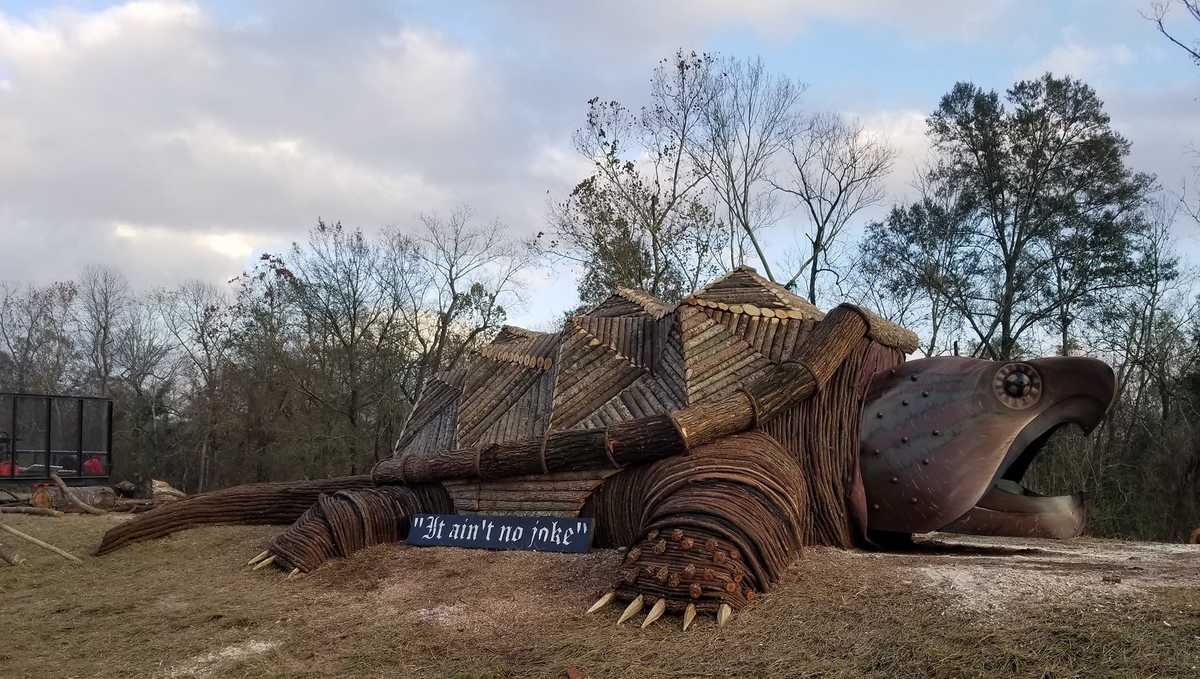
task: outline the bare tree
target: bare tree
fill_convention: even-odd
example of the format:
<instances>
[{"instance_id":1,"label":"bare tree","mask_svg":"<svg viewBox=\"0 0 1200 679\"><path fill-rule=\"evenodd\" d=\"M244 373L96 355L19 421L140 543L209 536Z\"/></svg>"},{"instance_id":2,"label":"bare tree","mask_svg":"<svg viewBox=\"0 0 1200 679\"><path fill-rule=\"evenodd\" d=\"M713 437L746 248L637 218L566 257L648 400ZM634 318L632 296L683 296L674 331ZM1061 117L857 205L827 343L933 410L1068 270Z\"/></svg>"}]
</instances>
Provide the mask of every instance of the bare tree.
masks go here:
<instances>
[{"instance_id":1,"label":"bare tree","mask_svg":"<svg viewBox=\"0 0 1200 679\"><path fill-rule=\"evenodd\" d=\"M711 162L710 183L726 211L731 234L730 267L741 264L741 243L748 240L767 277L776 280L759 237L761 229L773 223L778 215L768 179L776 154L786 147L798 130L800 101L806 86L787 77L770 74L760 57L749 62L728 57L720 62L720 73L709 81L714 92L706 109L702 142L695 146L705 162Z\"/></svg>"},{"instance_id":2,"label":"bare tree","mask_svg":"<svg viewBox=\"0 0 1200 679\"><path fill-rule=\"evenodd\" d=\"M0 383L5 383L10 390L53 392L62 391L66 386L67 371L71 363L74 346L67 327L70 310L76 295L76 286L72 283L57 282L45 286L21 285L10 283L0 284L0 350L6 357L8 366L7 375L0 376Z\"/></svg>"},{"instance_id":3,"label":"bare tree","mask_svg":"<svg viewBox=\"0 0 1200 679\"><path fill-rule=\"evenodd\" d=\"M125 307L118 325L112 350L112 363L120 388L114 396L121 411L120 430L115 432L123 451L123 466L135 469L134 474L152 474L160 471L162 462L172 451L164 431L167 419L173 410L170 404L180 365L173 340L156 311L152 299L131 298Z\"/></svg>"},{"instance_id":4,"label":"bare tree","mask_svg":"<svg viewBox=\"0 0 1200 679\"><path fill-rule=\"evenodd\" d=\"M1166 19L1172 7L1176 5L1181 6L1184 10L1196 23L1200 23L1200 0L1157 0L1151 4L1149 14L1143 13L1143 16L1155 24L1159 32L1171 42L1186 52L1196 63L1200 66L1200 42L1189 45L1166 28Z\"/></svg>"},{"instance_id":5,"label":"bare tree","mask_svg":"<svg viewBox=\"0 0 1200 679\"><path fill-rule=\"evenodd\" d=\"M807 295L810 302L816 303L818 276L824 270L828 270L828 252L851 220L863 210L878 204L884 197L882 182L891 169L896 154L887 142L869 133L859 121L846 120L837 114L818 114L811 117L804 129L787 141L784 147L791 162L786 183L772 183L775 188L795 197L810 225L805 236L809 243L809 253L785 285L791 289L802 277L806 278Z\"/></svg>"},{"instance_id":6,"label":"bare tree","mask_svg":"<svg viewBox=\"0 0 1200 679\"><path fill-rule=\"evenodd\" d=\"M707 273L723 240L713 232L714 219L701 194L710 163L695 146L712 95L712 56L680 51L657 65L650 81L650 103L636 112L615 101L590 100L586 123L573 137L575 149L593 165L593 174L577 184L566 200L551 206L549 251L584 267L579 296L586 302L598 302L618 287L636 287L667 299L678 299L692 290L686 285L695 270Z\"/></svg>"},{"instance_id":7,"label":"bare tree","mask_svg":"<svg viewBox=\"0 0 1200 679\"><path fill-rule=\"evenodd\" d=\"M359 231L319 221L304 244L293 244L287 260L267 258L284 284L287 297L295 313L291 331L294 353L288 367L295 386L312 402L336 418L322 435L332 444L323 450L318 465L326 473L356 472L368 434L364 415L378 404L387 392L387 356L400 316L400 303L380 276L386 255L382 247Z\"/></svg>"},{"instance_id":8,"label":"bare tree","mask_svg":"<svg viewBox=\"0 0 1200 679\"><path fill-rule=\"evenodd\" d=\"M98 396L108 396L114 368L114 351L119 330L117 326L130 302L130 294L128 282L120 272L108 267L91 266L84 269L79 285L79 293L76 311L76 320L81 346L88 364L87 381L94 385Z\"/></svg>"},{"instance_id":9,"label":"bare tree","mask_svg":"<svg viewBox=\"0 0 1200 679\"><path fill-rule=\"evenodd\" d=\"M885 219L869 224L859 247L859 258L855 268L855 277L872 290L868 294L858 293L869 301L880 294L893 300L879 307L894 314L902 311L906 317L893 319L911 327L921 328L924 339L919 350L928 357L947 351L947 331L952 330L961 318L953 303L952 293L959 285L977 252L969 249L970 235L978 218L973 212L971 199L955 186L931 180L930 170L922 170L913 183L920 200L908 206L895 205Z\"/></svg>"},{"instance_id":10,"label":"bare tree","mask_svg":"<svg viewBox=\"0 0 1200 679\"><path fill-rule=\"evenodd\" d=\"M196 489L202 491L208 489L213 481L214 458L216 454L214 435L217 423L222 370L226 362L230 325L228 304L224 293L213 285L200 281L189 281L172 290L159 293L157 303L164 326L184 358L190 376L192 421L198 430Z\"/></svg>"},{"instance_id":11,"label":"bare tree","mask_svg":"<svg viewBox=\"0 0 1200 679\"><path fill-rule=\"evenodd\" d=\"M460 207L445 217L437 214L421 215L423 231L415 237L393 230L389 236L389 266L384 272L398 304L409 359L403 367L405 375L399 386L407 407L397 433L402 436L408 425L413 405L423 396L431 378L440 371L457 365L466 352L497 330L507 317L505 304L518 298L521 274L532 265L530 247L508 239L503 223L495 222L481 226L473 223L470 208Z\"/></svg>"}]
</instances>

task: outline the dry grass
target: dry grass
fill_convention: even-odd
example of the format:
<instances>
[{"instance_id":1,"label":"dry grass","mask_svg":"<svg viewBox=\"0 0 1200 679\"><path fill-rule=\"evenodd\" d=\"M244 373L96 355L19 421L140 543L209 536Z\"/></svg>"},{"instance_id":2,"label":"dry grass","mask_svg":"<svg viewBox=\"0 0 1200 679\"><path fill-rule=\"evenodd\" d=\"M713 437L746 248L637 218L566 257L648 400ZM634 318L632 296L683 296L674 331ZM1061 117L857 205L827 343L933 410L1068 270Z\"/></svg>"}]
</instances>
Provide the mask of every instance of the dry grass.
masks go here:
<instances>
[{"instance_id":1,"label":"dry grass","mask_svg":"<svg viewBox=\"0 0 1200 679\"><path fill-rule=\"evenodd\" d=\"M615 628L616 608L587 617L583 611L610 579L619 555L609 551L580 556L379 546L289 582L274 568L252 573L241 567L277 529L250 527L207 528L128 548L103 558L85 556L119 517L68 517L57 519L18 517L4 520L86 558L81 568L25 544L18 548L30 561L18 568L0 568L0 666L3 677L562 677L571 665L593 677L858 677L863 676L1178 677L1200 675L1200 550L1145 549L1128 543L1086 542L1066 550L1043 544L1019 551L1005 546L942 546L906 555L809 550L776 594L762 598L722 630L707 619L684 635L673 618L643 631L631 625Z\"/></svg>"}]
</instances>

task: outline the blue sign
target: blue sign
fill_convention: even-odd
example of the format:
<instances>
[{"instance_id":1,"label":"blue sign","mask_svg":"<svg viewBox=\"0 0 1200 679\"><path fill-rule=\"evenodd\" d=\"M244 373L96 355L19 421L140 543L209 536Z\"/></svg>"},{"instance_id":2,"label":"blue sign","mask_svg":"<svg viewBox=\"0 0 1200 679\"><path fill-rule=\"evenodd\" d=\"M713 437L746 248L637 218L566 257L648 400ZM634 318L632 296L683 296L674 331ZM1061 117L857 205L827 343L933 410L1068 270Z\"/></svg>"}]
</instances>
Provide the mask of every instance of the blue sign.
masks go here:
<instances>
[{"instance_id":1,"label":"blue sign","mask_svg":"<svg viewBox=\"0 0 1200 679\"><path fill-rule=\"evenodd\" d=\"M567 518L559 517L417 514L412 517L407 544L419 546L447 546L468 548L565 552L582 553L588 551L593 533L591 518Z\"/></svg>"}]
</instances>

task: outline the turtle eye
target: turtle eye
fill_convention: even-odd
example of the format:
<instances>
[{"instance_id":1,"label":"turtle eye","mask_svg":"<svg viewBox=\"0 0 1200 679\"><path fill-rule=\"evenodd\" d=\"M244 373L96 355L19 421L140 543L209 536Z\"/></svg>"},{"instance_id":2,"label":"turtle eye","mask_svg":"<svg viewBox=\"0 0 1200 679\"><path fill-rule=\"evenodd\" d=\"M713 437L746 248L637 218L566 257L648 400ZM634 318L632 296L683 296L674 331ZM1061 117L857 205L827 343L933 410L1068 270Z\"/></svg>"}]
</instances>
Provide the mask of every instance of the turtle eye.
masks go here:
<instances>
[{"instance_id":1,"label":"turtle eye","mask_svg":"<svg viewBox=\"0 0 1200 679\"><path fill-rule=\"evenodd\" d=\"M1013 372L1004 378L1004 391L1010 396L1014 398L1021 398L1025 396L1032 382L1028 376L1020 372Z\"/></svg>"},{"instance_id":2,"label":"turtle eye","mask_svg":"<svg viewBox=\"0 0 1200 679\"><path fill-rule=\"evenodd\" d=\"M1002 366L998 369L993 381L993 388L996 398L1009 407L1018 410L1031 407L1039 401L1042 389L1041 377L1033 366L1023 363L1010 363Z\"/></svg>"}]
</instances>

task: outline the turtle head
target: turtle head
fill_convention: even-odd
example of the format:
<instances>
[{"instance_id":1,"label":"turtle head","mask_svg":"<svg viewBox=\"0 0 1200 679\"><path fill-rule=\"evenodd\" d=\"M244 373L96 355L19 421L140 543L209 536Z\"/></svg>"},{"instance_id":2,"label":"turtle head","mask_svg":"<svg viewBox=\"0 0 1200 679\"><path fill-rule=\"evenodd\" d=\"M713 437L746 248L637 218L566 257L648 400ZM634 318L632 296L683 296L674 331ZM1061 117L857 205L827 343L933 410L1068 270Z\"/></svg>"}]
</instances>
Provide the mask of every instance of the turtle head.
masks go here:
<instances>
[{"instance_id":1,"label":"turtle head","mask_svg":"<svg viewBox=\"0 0 1200 679\"><path fill-rule=\"evenodd\" d=\"M1113 371L1105 363L1091 358L1059 357L1003 362L957 357L940 357L913 361L874 376L868 391L861 430L860 466L866 501L866 526L871 533L906 534L942 530L979 534L1066 538L1082 533L1085 517L1082 494L1053 497L1037 494L1020 485L1026 472L1056 430L1073 424L1090 433L1102 420L1115 395L1116 381Z\"/></svg>"}]
</instances>

